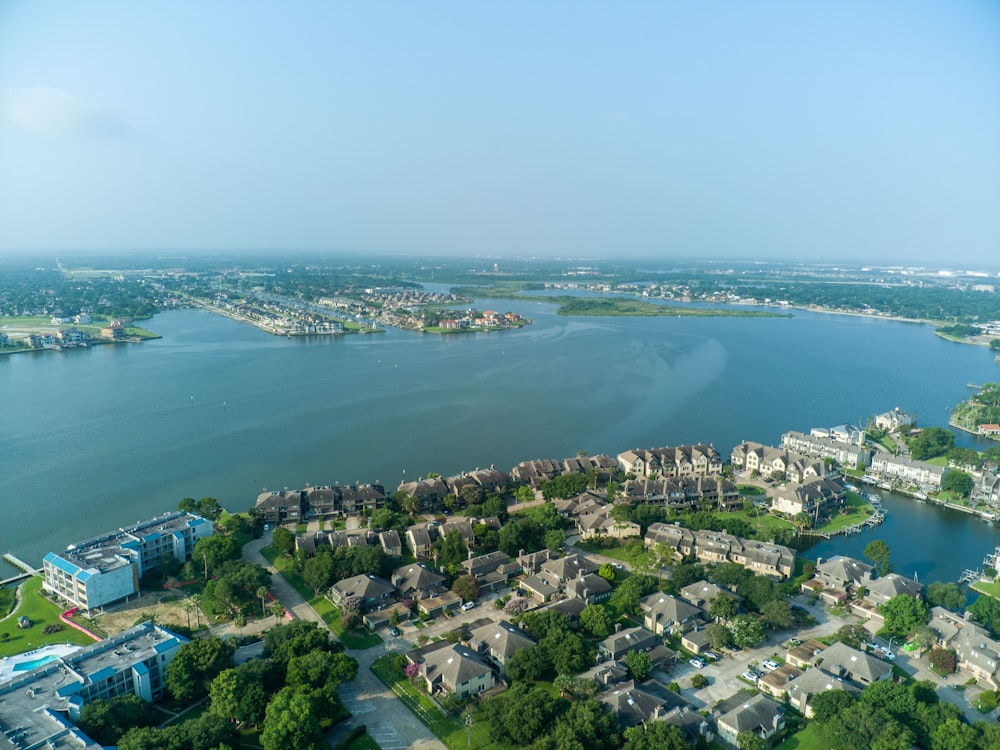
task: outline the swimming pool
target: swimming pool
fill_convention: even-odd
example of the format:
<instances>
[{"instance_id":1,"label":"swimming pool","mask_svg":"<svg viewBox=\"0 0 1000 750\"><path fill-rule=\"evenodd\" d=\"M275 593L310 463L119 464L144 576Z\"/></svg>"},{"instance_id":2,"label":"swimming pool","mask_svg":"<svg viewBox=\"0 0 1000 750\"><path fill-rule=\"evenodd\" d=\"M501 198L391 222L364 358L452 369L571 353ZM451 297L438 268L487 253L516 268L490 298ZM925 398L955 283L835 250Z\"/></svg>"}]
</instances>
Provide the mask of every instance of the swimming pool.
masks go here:
<instances>
[{"instance_id":1,"label":"swimming pool","mask_svg":"<svg viewBox=\"0 0 1000 750\"><path fill-rule=\"evenodd\" d=\"M8 656L0 659L0 684L21 674L40 667L52 661L76 652L81 647L70 644L58 644L45 646L23 654Z\"/></svg>"},{"instance_id":2,"label":"swimming pool","mask_svg":"<svg viewBox=\"0 0 1000 750\"><path fill-rule=\"evenodd\" d=\"M45 664L58 658L55 654L50 654L45 656L27 661L20 662L13 665L12 670L14 672L18 672L29 671Z\"/></svg>"}]
</instances>

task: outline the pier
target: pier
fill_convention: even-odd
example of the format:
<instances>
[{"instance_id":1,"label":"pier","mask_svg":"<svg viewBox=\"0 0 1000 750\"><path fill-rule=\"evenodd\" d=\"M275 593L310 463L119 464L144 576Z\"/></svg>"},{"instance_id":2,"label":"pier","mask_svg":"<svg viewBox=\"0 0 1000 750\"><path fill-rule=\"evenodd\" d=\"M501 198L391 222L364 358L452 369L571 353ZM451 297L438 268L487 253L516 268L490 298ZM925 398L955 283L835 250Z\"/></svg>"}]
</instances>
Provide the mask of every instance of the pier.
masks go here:
<instances>
[{"instance_id":1,"label":"pier","mask_svg":"<svg viewBox=\"0 0 1000 750\"><path fill-rule=\"evenodd\" d=\"M981 571L966 569L961 575L958 582L960 584L966 584L978 581L981 576Z\"/></svg>"},{"instance_id":2,"label":"pier","mask_svg":"<svg viewBox=\"0 0 1000 750\"><path fill-rule=\"evenodd\" d=\"M33 576L41 576L43 573L41 569L34 568L10 553L4 553L2 559L12 566L22 571L20 574L4 579L0 580L0 586L4 586L24 580Z\"/></svg>"}]
</instances>

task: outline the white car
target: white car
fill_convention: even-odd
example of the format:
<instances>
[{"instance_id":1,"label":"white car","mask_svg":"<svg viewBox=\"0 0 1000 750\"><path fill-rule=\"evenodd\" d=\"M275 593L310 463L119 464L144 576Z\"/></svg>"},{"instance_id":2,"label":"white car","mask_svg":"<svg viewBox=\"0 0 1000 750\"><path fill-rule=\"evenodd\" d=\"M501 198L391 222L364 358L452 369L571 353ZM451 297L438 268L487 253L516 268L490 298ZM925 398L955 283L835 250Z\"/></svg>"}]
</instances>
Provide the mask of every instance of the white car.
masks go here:
<instances>
[{"instance_id":1,"label":"white car","mask_svg":"<svg viewBox=\"0 0 1000 750\"><path fill-rule=\"evenodd\" d=\"M756 684L759 678L755 673L749 671L745 671L739 676L751 683Z\"/></svg>"},{"instance_id":2,"label":"white car","mask_svg":"<svg viewBox=\"0 0 1000 750\"><path fill-rule=\"evenodd\" d=\"M475 602L472 601L464 603L461 607L462 611L467 611L472 609L476 606Z\"/></svg>"},{"instance_id":3,"label":"white car","mask_svg":"<svg viewBox=\"0 0 1000 750\"><path fill-rule=\"evenodd\" d=\"M705 662L699 658L694 657L689 660L689 664L690 664L696 668L700 669L705 666Z\"/></svg>"},{"instance_id":4,"label":"white car","mask_svg":"<svg viewBox=\"0 0 1000 750\"><path fill-rule=\"evenodd\" d=\"M761 663L762 667L768 671L772 671L778 669L780 665L772 660L766 660Z\"/></svg>"}]
</instances>

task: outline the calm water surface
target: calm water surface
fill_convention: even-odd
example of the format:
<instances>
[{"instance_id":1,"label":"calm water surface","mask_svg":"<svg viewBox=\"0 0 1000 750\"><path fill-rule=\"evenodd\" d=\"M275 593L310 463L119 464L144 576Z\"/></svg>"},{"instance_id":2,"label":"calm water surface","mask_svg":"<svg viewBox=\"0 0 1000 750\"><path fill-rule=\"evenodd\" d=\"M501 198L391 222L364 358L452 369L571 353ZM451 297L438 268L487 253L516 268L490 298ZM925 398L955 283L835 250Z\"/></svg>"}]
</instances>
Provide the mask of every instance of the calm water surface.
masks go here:
<instances>
[{"instance_id":1,"label":"calm water surface","mask_svg":"<svg viewBox=\"0 0 1000 750\"><path fill-rule=\"evenodd\" d=\"M35 563L50 549L172 509L182 497L214 496L232 510L247 510L261 490L338 482L381 481L390 487L432 471L446 474L493 464L506 471L523 459L693 442L713 442L725 456L744 438L775 444L783 431L858 421L896 406L916 411L921 425L946 424L949 409L968 394L966 383L998 379L1000 372L987 350L943 341L923 325L797 311L793 319L601 318L559 317L547 303L494 301L478 305L526 313L535 323L520 331L449 336L403 332L307 340L280 338L207 312L189 310L160 314L146 325L164 338L142 344L0 357L0 476L0 548ZM891 544L897 569L953 578L994 546L995 530L981 521L902 501L880 533Z\"/></svg>"}]
</instances>

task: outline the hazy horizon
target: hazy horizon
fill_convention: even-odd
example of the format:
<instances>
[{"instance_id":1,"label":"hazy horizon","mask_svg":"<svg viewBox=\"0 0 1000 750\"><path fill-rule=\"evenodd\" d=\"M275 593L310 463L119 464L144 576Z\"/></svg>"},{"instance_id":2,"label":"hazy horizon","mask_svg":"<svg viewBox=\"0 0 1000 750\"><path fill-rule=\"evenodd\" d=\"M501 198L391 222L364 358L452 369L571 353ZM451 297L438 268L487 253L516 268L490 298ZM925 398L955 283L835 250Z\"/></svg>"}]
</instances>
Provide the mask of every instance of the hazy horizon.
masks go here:
<instances>
[{"instance_id":1,"label":"hazy horizon","mask_svg":"<svg viewBox=\"0 0 1000 750\"><path fill-rule=\"evenodd\" d=\"M1000 253L1000 4L985 0L810 4L764 1L752 4L651 3L437 4L215 3L94 1L0 4L0 254L223 254L717 260L996 268Z\"/></svg>"}]
</instances>

